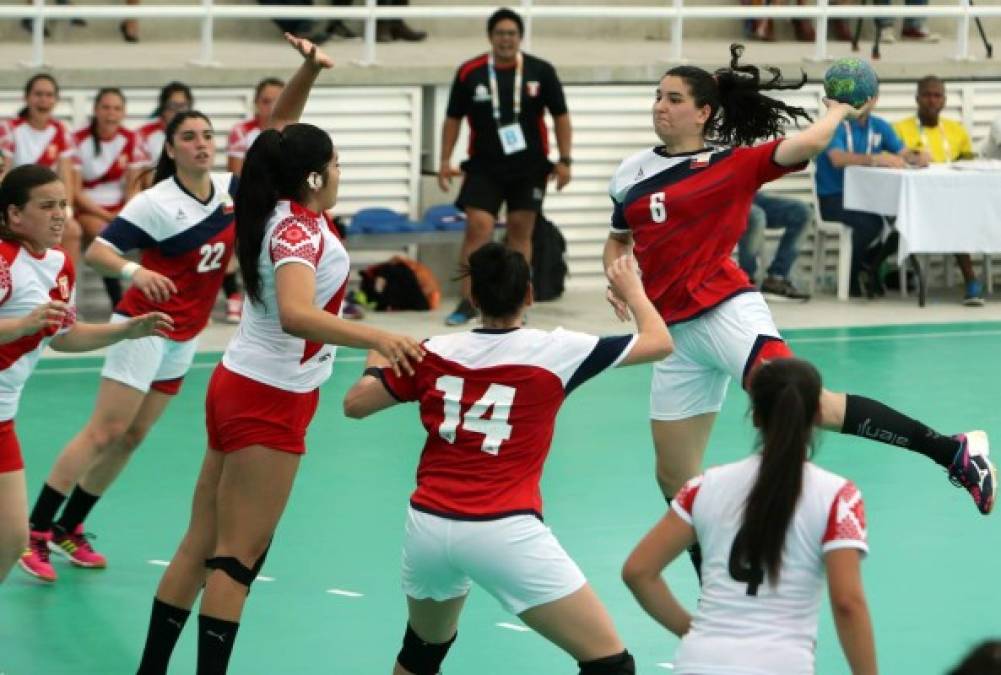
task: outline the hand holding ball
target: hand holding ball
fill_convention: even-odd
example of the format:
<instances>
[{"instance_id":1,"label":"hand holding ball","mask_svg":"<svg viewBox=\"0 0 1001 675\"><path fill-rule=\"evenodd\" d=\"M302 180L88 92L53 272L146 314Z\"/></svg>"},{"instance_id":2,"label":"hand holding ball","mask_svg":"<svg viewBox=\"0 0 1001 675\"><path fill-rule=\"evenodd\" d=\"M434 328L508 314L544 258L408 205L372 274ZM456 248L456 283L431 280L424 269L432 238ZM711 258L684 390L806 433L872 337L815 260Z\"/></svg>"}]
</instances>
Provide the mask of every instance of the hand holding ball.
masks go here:
<instances>
[{"instance_id":1,"label":"hand holding ball","mask_svg":"<svg viewBox=\"0 0 1001 675\"><path fill-rule=\"evenodd\" d=\"M879 85L878 76L868 61L855 57L847 57L836 60L826 72L824 78L824 87L826 96L830 99L851 105L856 108L860 108L870 99L878 95Z\"/></svg>"}]
</instances>

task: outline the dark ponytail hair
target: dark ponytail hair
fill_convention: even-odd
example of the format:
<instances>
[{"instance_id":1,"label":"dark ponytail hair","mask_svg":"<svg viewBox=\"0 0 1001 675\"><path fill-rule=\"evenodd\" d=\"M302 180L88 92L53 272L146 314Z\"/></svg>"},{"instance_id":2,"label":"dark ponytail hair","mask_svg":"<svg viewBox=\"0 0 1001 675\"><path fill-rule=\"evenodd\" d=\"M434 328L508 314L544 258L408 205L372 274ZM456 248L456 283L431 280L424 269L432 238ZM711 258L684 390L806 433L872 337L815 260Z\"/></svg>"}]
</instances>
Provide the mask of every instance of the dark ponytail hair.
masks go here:
<instances>
[{"instance_id":1,"label":"dark ponytail hair","mask_svg":"<svg viewBox=\"0 0 1001 675\"><path fill-rule=\"evenodd\" d=\"M0 238L7 239L18 239L11 231L7 222L8 208L12 205L23 209L29 200L31 190L37 187L60 181L59 177L49 168L35 164L27 164L15 168L8 172L0 185Z\"/></svg>"},{"instance_id":2,"label":"dark ponytail hair","mask_svg":"<svg viewBox=\"0 0 1001 675\"><path fill-rule=\"evenodd\" d=\"M706 138L718 143L735 146L749 146L761 140L781 135L784 124L798 124L798 119L813 121L803 108L790 105L760 93L764 91L793 90L803 87L807 78L805 72L797 82L786 82L777 68L765 67L771 77L763 81L761 70L755 65L738 65L745 47L740 44L730 44L731 60L729 67L716 70L713 74L695 66L679 66L666 71L665 76L674 76L683 79L691 91L696 107L710 105L711 111L703 132Z\"/></svg>"},{"instance_id":3,"label":"dark ponytail hair","mask_svg":"<svg viewBox=\"0 0 1001 675\"><path fill-rule=\"evenodd\" d=\"M57 99L59 95L59 86L54 77L46 73L37 73L27 80L24 89L24 97L29 96L35 83L41 80L47 80L52 84L55 90ZM27 119L30 110L26 104L18 113L18 118Z\"/></svg>"},{"instance_id":4,"label":"dark ponytail hair","mask_svg":"<svg viewBox=\"0 0 1001 675\"><path fill-rule=\"evenodd\" d=\"M94 146L95 156L99 156L101 151L101 146L100 137L98 131L98 123L96 114L92 115L89 127L89 132ZM102 98L107 95L114 95L120 98L124 104L126 99L122 91L117 87L105 87L98 90L94 100L94 105L95 111Z\"/></svg>"},{"instance_id":5,"label":"dark ponytail hair","mask_svg":"<svg viewBox=\"0 0 1001 675\"><path fill-rule=\"evenodd\" d=\"M255 302L262 303L259 261L266 226L279 200L286 199L303 203L308 192L307 177L315 171L326 179L326 169L334 157L334 146L327 132L311 124L298 123L287 125L283 130L269 129L262 132L248 150L241 173L240 188L236 197L235 210L237 233L237 255L247 295Z\"/></svg>"},{"instance_id":6,"label":"dark ponytail hair","mask_svg":"<svg viewBox=\"0 0 1001 675\"><path fill-rule=\"evenodd\" d=\"M514 316L522 306L531 280L530 267L522 254L499 243L489 242L470 254L468 265L462 271L462 276L469 276L471 281L471 294L486 317L503 318Z\"/></svg>"},{"instance_id":7,"label":"dark ponytail hair","mask_svg":"<svg viewBox=\"0 0 1001 675\"><path fill-rule=\"evenodd\" d=\"M186 120L194 118L203 119L211 126L211 121L206 115L199 111L194 110L180 112L172 118L170 122L165 129L164 145L173 144L173 139L178 129ZM155 184L176 174L176 164L166 151L161 151L159 159L154 171L153 183Z\"/></svg>"},{"instance_id":8,"label":"dark ponytail hair","mask_svg":"<svg viewBox=\"0 0 1001 675\"><path fill-rule=\"evenodd\" d=\"M160 117L166 108L172 96L176 93L182 93L186 97L189 107L193 107L194 103L194 99L192 91L188 85L178 81L171 81L162 87L159 93L157 106L152 113L151 117Z\"/></svg>"},{"instance_id":9,"label":"dark ponytail hair","mask_svg":"<svg viewBox=\"0 0 1001 675\"><path fill-rule=\"evenodd\" d=\"M758 577L750 580L760 583L763 571L774 586L778 581L785 539L801 492L805 462L812 455L813 431L820 403L822 383L819 372L806 361L789 358L765 363L754 372L750 388L751 405L755 426L759 429L761 459L757 478L747 498L741 527L734 541L730 558L731 576L735 566Z\"/></svg>"}]
</instances>

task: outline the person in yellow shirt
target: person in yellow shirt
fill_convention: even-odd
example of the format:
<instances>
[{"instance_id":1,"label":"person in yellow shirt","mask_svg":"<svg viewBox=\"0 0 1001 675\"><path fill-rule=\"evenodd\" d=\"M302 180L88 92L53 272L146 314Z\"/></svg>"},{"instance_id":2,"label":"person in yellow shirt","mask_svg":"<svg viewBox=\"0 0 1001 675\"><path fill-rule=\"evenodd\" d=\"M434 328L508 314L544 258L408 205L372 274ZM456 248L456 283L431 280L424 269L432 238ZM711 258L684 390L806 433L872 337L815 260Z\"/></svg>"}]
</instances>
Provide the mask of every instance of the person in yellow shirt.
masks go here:
<instances>
[{"instance_id":1,"label":"person in yellow shirt","mask_svg":"<svg viewBox=\"0 0 1001 675\"><path fill-rule=\"evenodd\" d=\"M925 153L932 162L942 163L971 158L975 155L969 134L961 122L945 118L940 114L946 103L945 82L937 76L929 75L918 80L916 93L917 115L899 121L894 124L894 129L907 149ZM964 304L968 306L984 306L983 286L974 273L970 254L956 254L956 259L964 277L965 287Z\"/></svg>"}]
</instances>

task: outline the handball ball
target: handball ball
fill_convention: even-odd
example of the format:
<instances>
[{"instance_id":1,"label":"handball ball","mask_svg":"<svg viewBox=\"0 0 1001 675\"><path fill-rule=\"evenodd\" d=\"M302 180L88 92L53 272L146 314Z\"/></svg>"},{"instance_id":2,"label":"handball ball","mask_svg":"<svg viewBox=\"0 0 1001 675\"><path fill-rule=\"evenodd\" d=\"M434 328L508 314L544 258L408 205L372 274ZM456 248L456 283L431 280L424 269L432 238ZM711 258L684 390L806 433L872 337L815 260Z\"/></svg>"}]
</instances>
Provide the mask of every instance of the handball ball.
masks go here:
<instances>
[{"instance_id":1,"label":"handball ball","mask_svg":"<svg viewBox=\"0 0 1001 675\"><path fill-rule=\"evenodd\" d=\"M827 71L824 77L824 87L826 96L830 99L849 104L856 108L861 107L868 99L878 95L879 83L876 73L868 61L857 57L845 57L835 61Z\"/></svg>"}]
</instances>

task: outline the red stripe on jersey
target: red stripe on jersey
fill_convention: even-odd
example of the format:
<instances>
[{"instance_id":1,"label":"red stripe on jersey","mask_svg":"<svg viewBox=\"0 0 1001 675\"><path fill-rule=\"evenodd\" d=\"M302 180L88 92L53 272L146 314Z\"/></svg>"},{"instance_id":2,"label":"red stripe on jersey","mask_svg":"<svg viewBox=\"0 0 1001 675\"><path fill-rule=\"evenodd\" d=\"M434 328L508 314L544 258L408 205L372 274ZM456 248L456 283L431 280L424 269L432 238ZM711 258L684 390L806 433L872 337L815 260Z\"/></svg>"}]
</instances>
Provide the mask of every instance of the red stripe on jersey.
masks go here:
<instances>
[{"instance_id":1,"label":"red stripe on jersey","mask_svg":"<svg viewBox=\"0 0 1001 675\"><path fill-rule=\"evenodd\" d=\"M851 481L847 481L838 492L831 505L826 529L822 539L822 543L842 540L866 542L866 521L863 501L860 493L855 485Z\"/></svg>"},{"instance_id":2,"label":"red stripe on jersey","mask_svg":"<svg viewBox=\"0 0 1001 675\"><path fill-rule=\"evenodd\" d=\"M475 69L486 66L488 61L488 57L487 53L468 61L460 67L458 78L460 82L465 82L466 79Z\"/></svg>"},{"instance_id":3,"label":"red stripe on jersey","mask_svg":"<svg viewBox=\"0 0 1001 675\"><path fill-rule=\"evenodd\" d=\"M693 512L694 503L703 480L703 476L697 476L687 482L675 496L673 502L678 504L691 518Z\"/></svg>"},{"instance_id":4,"label":"red stripe on jersey","mask_svg":"<svg viewBox=\"0 0 1001 675\"><path fill-rule=\"evenodd\" d=\"M345 279L345 281L334 295L326 304L323 308L323 310L336 316L340 315L341 306L346 293L348 279ZM317 354L324 345L324 343L308 341L308 339L305 343L303 356L299 363L304 363Z\"/></svg>"},{"instance_id":5,"label":"red stripe on jersey","mask_svg":"<svg viewBox=\"0 0 1001 675\"><path fill-rule=\"evenodd\" d=\"M548 130L546 125L543 111L540 111L537 120L541 142L542 152L543 156L548 156L549 150L549 137Z\"/></svg>"},{"instance_id":6,"label":"red stripe on jersey","mask_svg":"<svg viewBox=\"0 0 1001 675\"><path fill-rule=\"evenodd\" d=\"M421 420L428 434L417 472L417 488L410 498L415 507L442 515L463 518L487 518L527 512L543 513L539 481L552 440L556 415L564 399L563 385L557 374L537 366L514 364L472 369L428 351L415 374L414 391L419 401Z\"/></svg>"}]
</instances>

